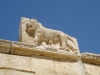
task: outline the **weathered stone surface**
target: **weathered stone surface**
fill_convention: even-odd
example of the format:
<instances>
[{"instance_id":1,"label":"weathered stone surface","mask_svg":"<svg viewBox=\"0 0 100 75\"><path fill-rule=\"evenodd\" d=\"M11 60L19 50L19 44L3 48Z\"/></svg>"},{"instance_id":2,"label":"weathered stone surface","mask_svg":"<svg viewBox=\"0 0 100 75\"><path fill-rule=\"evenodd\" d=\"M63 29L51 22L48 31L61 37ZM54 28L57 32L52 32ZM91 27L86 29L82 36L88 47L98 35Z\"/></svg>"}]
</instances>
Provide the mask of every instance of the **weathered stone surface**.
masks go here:
<instances>
[{"instance_id":1,"label":"weathered stone surface","mask_svg":"<svg viewBox=\"0 0 100 75\"><path fill-rule=\"evenodd\" d=\"M11 54L17 55L30 56L34 55L45 56L53 58L64 59L75 61L77 61L79 56L80 55L77 55L73 53L68 53L62 52L51 50L45 50L34 48L34 46L29 44L25 44L20 42L12 42L12 47Z\"/></svg>"},{"instance_id":2,"label":"weathered stone surface","mask_svg":"<svg viewBox=\"0 0 100 75\"><path fill-rule=\"evenodd\" d=\"M8 53L9 55L11 48L12 42L7 40L4 40L0 39L0 53Z\"/></svg>"},{"instance_id":3,"label":"weathered stone surface","mask_svg":"<svg viewBox=\"0 0 100 75\"><path fill-rule=\"evenodd\" d=\"M90 75L100 75L100 65L96 65L90 64L85 63L84 65L87 73L85 74Z\"/></svg>"},{"instance_id":4,"label":"weathered stone surface","mask_svg":"<svg viewBox=\"0 0 100 75\"><path fill-rule=\"evenodd\" d=\"M0 54L0 67L1 69L5 68L18 70L23 71L35 72L33 71L32 70L32 58L25 57L21 56L10 55L6 54Z\"/></svg>"},{"instance_id":5,"label":"weathered stone surface","mask_svg":"<svg viewBox=\"0 0 100 75\"><path fill-rule=\"evenodd\" d=\"M37 75L85 75L83 68L82 70L83 65L82 65L78 62L68 61L68 60L54 59L46 57L40 56L33 56L33 61L34 65L33 66L33 70L35 70L36 74ZM35 62L36 61L38 62ZM39 69L40 68L42 69Z\"/></svg>"},{"instance_id":6,"label":"weathered stone surface","mask_svg":"<svg viewBox=\"0 0 100 75\"><path fill-rule=\"evenodd\" d=\"M36 72L36 75L56 75L55 72L55 66L54 68L55 64L54 63L53 58L46 57L42 56L37 56L33 55L32 58L33 62L32 69L33 70Z\"/></svg>"},{"instance_id":7,"label":"weathered stone surface","mask_svg":"<svg viewBox=\"0 0 100 75\"><path fill-rule=\"evenodd\" d=\"M14 42L2 40L1 40L0 44L1 42L0 47L1 48L0 51L2 53L6 53L16 55L26 56L30 56L30 57L34 55L43 56L52 57L50 58L64 59L75 61L77 61L79 56L80 55L77 55L73 53L66 52L66 53L62 51L62 52L57 50L53 50L47 49L49 50L41 49L40 49L36 47L33 46L35 45L30 44L26 44L22 42Z\"/></svg>"},{"instance_id":8,"label":"weathered stone surface","mask_svg":"<svg viewBox=\"0 0 100 75\"><path fill-rule=\"evenodd\" d=\"M99 54L87 53L83 53L81 56L81 58L84 64L84 66L86 70L86 75L100 75L100 55Z\"/></svg>"},{"instance_id":9,"label":"weathered stone surface","mask_svg":"<svg viewBox=\"0 0 100 75\"><path fill-rule=\"evenodd\" d=\"M30 19L22 17L21 20L19 34L20 32L19 37L19 41L21 42L33 44L35 46L39 46L45 49L46 50L50 49L57 50L63 50L63 51L71 53L72 52L76 54L77 54L81 53L79 51L77 40L75 38L68 35L60 31L56 30L54 30L43 27L44 26L35 19Z\"/></svg>"},{"instance_id":10,"label":"weathered stone surface","mask_svg":"<svg viewBox=\"0 0 100 75\"><path fill-rule=\"evenodd\" d=\"M85 75L85 74L82 63L78 62L73 62L66 60L57 60L59 59L55 60L55 63L56 75Z\"/></svg>"},{"instance_id":11,"label":"weathered stone surface","mask_svg":"<svg viewBox=\"0 0 100 75\"><path fill-rule=\"evenodd\" d=\"M20 56L11 55L5 54L0 54L0 75L35 75L35 73L32 69L32 62L31 58Z\"/></svg>"},{"instance_id":12,"label":"weathered stone surface","mask_svg":"<svg viewBox=\"0 0 100 75\"><path fill-rule=\"evenodd\" d=\"M20 27L19 32L19 41L31 43L33 42L33 40L32 42L33 38L28 36L25 30L26 30L26 25L25 27L26 22L30 20L30 19L22 17L20 22L20 26L19 29ZM26 38L25 39L25 37L26 37Z\"/></svg>"},{"instance_id":13,"label":"weathered stone surface","mask_svg":"<svg viewBox=\"0 0 100 75\"><path fill-rule=\"evenodd\" d=\"M43 49L43 50L36 47L34 47L34 45L21 42L13 42L7 41L6 40L7 44L5 44L5 40L2 40L0 44L1 49L0 50L4 50L2 49L7 46L7 47L3 53L7 53L6 50L7 49L9 54L1 54L2 52L0 54L0 74L3 75L14 75L12 74L17 75L99 75L100 73L100 55L89 53L85 53L80 55L82 56L73 53L61 52L56 50L52 50L48 49L48 50ZM29 56L27 57L24 56ZM8 46L9 45L11 46Z\"/></svg>"},{"instance_id":14,"label":"weathered stone surface","mask_svg":"<svg viewBox=\"0 0 100 75\"><path fill-rule=\"evenodd\" d=\"M0 54L0 63L1 61L0 66L0 74L3 75L14 75L12 74L17 75L33 75L31 74L36 75L84 75L84 71L82 71L82 64L81 66L79 62L70 61L61 59L59 59L51 58L43 56L38 56L34 55L31 57L27 57L12 55L4 54Z\"/></svg>"},{"instance_id":15,"label":"weathered stone surface","mask_svg":"<svg viewBox=\"0 0 100 75\"><path fill-rule=\"evenodd\" d=\"M81 56L81 58L83 62L93 64L100 65L100 55L99 54L87 53L83 53Z\"/></svg>"}]
</instances>

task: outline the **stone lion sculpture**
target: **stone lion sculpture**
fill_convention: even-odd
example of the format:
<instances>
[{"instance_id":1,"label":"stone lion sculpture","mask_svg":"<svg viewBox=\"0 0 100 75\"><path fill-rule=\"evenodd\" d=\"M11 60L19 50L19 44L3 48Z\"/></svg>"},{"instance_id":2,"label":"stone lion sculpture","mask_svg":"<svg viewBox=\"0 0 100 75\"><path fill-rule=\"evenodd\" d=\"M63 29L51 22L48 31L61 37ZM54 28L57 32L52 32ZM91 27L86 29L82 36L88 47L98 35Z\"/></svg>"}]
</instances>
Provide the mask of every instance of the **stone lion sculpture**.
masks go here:
<instances>
[{"instance_id":1,"label":"stone lion sculpture","mask_svg":"<svg viewBox=\"0 0 100 75\"><path fill-rule=\"evenodd\" d=\"M37 46L39 46L43 44L43 46L45 42L45 46L46 44L49 48L50 45L56 46L56 44L58 48L62 50L71 51L69 50L73 51L77 50L77 46L75 40L76 39L72 37L62 32L63 31L54 30L47 28L46 28L40 23L35 19L32 19L27 22L26 23L26 32L29 36L34 38L33 43ZM59 44L59 48L58 46Z\"/></svg>"}]
</instances>

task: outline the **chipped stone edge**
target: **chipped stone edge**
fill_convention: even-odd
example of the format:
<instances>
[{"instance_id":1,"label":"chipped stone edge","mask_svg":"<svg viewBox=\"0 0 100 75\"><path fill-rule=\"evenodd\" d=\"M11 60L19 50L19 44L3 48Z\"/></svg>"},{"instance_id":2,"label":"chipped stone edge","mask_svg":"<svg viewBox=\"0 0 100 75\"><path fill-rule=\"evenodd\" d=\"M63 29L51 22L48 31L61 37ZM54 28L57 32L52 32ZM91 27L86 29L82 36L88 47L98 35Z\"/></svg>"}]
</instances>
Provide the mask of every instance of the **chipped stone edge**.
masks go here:
<instances>
[{"instance_id":1,"label":"chipped stone edge","mask_svg":"<svg viewBox=\"0 0 100 75\"><path fill-rule=\"evenodd\" d=\"M91 64L100 65L100 54L96 54L85 52L87 53L83 53L82 52L81 57L82 62Z\"/></svg>"},{"instance_id":2,"label":"chipped stone edge","mask_svg":"<svg viewBox=\"0 0 100 75\"><path fill-rule=\"evenodd\" d=\"M8 40L6 40L0 39L0 53L10 54L11 48L12 46L12 42Z\"/></svg>"}]
</instances>

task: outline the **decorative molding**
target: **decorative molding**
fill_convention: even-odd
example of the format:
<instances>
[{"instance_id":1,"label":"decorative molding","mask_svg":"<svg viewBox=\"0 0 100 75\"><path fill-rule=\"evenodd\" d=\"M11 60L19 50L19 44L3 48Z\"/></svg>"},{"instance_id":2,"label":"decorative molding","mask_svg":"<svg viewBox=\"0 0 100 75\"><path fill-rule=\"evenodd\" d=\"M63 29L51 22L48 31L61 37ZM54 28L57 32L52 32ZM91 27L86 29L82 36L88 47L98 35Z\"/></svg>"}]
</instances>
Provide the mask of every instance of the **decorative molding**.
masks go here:
<instances>
[{"instance_id":1,"label":"decorative molding","mask_svg":"<svg viewBox=\"0 0 100 75\"><path fill-rule=\"evenodd\" d=\"M72 53L67 53L66 51L66 53L62 51L62 52L56 50L52 50L46 49L46 50L39 48L38 48L31 44L19 42L13 42L6 40L0 40L0 53L6 53L14 55L27 56L32 57L34 55L44 56L54 58L60 59L64 59L72 61L77 61L79 57L79 55Z\"/></svg>"},{"instance_id":2,"label":"decorative molding","mask_svg":"<svg viewBox=\"0 0 100 75\"><path fill-rule=\"evenodd\" d=\"M11 54L17 55L30 56L34 55L45 56L59 59L65 59L75 61L79 60L78 59L78 55L77 55L73 53L67 53L61 52L50 50L37 49L37 48L32 45L28 44L26 44L19 42L12 42L12 47Z\"/></svg>"},{"instance_id":3,"label":"decorative molding","mask_svg":"<svg viewBox=\"0 0 100 75\"><path fill-rule=\"evenodd\" d=\"M92 64L99 65L100 65L100 55L99 54L87 53L83 53L82 55L81 53L81 58L83 62Z\"/></svg>"},{"instance_id":4,"label":"decorative molding","mask_svg":"<svg viewBox=\"0 0 100 75\"><path fill-rule=\"evenodd\" d=\"M11 49L12 43L11 41L7 40L0 39L0 53L4 53L9 54Z\"/></svg>"}]
</instances>

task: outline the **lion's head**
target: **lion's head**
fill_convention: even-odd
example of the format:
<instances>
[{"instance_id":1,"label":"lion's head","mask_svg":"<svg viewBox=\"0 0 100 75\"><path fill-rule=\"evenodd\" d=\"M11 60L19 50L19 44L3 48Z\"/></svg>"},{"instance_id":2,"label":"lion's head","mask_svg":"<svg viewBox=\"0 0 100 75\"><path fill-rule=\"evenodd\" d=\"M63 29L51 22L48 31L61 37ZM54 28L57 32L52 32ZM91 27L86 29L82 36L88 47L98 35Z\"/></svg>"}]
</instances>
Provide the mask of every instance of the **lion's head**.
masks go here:
<instances>
[{"instance_id":1,"label":"lion's head","mask_svg":"<svg viewBox=\"0 0 100 75\"><path fill-rule=\"evenodd\" d=\"M34 36L35 31L40 28L40 26L39 21L38 23L36 19L32 19L27 22L26 23L26 32L27 32L29 36Z\"/></svg>"}]
</instances>

